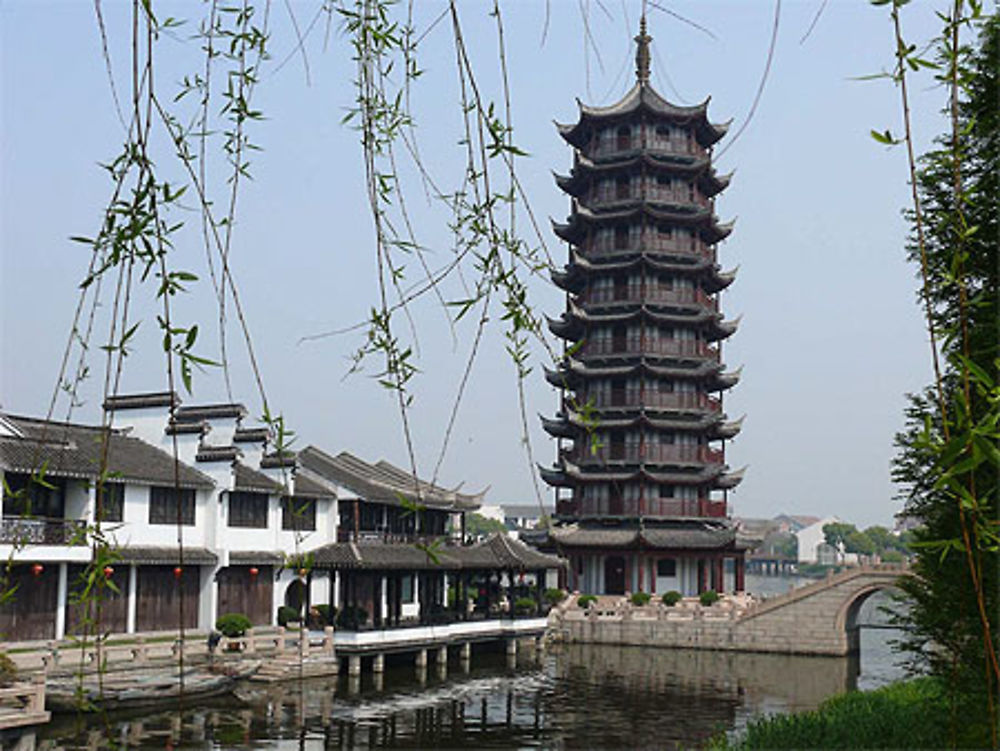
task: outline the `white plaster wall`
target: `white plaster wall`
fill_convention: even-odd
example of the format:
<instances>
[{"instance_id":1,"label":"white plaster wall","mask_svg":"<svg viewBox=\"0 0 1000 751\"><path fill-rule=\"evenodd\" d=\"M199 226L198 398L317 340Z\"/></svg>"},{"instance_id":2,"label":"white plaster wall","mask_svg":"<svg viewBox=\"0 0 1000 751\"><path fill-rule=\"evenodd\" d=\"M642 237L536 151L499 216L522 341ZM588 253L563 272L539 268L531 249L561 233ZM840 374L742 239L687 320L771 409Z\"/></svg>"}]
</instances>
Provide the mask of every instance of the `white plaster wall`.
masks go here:
<instances>
[{"instance_id":1,"label":"white plaster wall","mask_svg":"<svg viewBox=\"0 0 1000 751\"><path fill-rule=\"evenodd\" d=\"M823 530L824 525L840 521L837 517L831 515L795 533L798 543L798 563L816 563L818 559L816 549L819 544L825 541Z\"/></svg>"},{"instance_id":2,"label":"white plaster wall","mask_svg":"<svg viewBox=\"0 0 1000 751\"><path fill-rule=\"evenodd\" d=\"M162 446L166 424L169 417L169 409L164 406L130 409L115 412L113 426L117 428L131 428L131 435L141 439L155 446Z\"/></svg>"},{"instance_id":3,"label":"white plaster wall","mask_svg":"<svg viewBox=\"0 0 1000 751\"><path fill-rule=\"evenodd\" d=\"M93 509L96 490L87 481L68 480L66 484L65 505L64 515L66 519L82 520L89 523L93 521Z\"/></svg>"},{"instance_id":4,"label":"white plaster wall","mask_svg":"<svg viewBox=\"0 0 1000 751\"><path fill-rule=\"evenodd\" d=\"M128 484L125 489L125 500L123 512L123 522L110 532L118 545L148 545L175 546L177 542L177 528L175 524L149 524L149 500L150 490L148 485ZM195 497L195 525L182 527L182 538L185 546L214 547L214 520L209 520L210 512L214 513L214 509L209 504L214 501L214 491L198 490Z\"/></svg>"},{"instance_id":5,"label":"white plaster wall","mask_svg":"<svg viewBox=\"0 0 1000 751\"><path fill-rule=\"evenodd\" d=\"M414 618L419 617L420 605L419 578L414 574L413 580L414 601L411 603L403 603L401 609L401 616L404 618Z\"/></svg>"}]
</instances>

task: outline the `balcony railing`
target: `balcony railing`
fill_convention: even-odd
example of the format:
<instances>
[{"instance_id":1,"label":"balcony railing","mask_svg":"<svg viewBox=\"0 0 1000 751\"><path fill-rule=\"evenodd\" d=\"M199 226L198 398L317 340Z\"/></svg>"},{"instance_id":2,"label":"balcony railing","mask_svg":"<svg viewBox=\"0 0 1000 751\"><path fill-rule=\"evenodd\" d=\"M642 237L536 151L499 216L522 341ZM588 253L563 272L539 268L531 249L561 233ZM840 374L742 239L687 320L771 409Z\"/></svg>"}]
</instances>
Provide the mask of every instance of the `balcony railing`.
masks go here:
<instances>
[{"instance_id":1,"label":"balcony railing","mask_svg":"<svg viewBox=\"0 0 1000 751\"><path fill-rule=\"evenodd\" d=\"M0 520L0 544L31 545L86 545L85 522L79 520L63 519L41 519L14 517L7 517Z\"/></svg>"},{"instance_id":2,"label":"balcony railing","mask_svg":"<svg viewBox=\"0 0 1000 751\"><path fill-rule=\"evenodd\" d=\"M601 464L611 461L631 463L675 463L722 464L722 451L705 446L669 444L639 445L605 444L594 450L589 447L582 450L566 450L564 456L575 464Z\"/></svg>"},{"instance_id":3,"label":"balcony railing","mask_svg":"<svg viewBox=\"0 0 1000 751\"><path fill-rule=\"evenodd\" d=\"M621 339L611 338L593 339L584 343L580 350L581 357L592 357L614 355L626 356L659 355L703 358L718 361L719 357L718 349L706 343L692 340L666 339L647 337Z\"/></svg>"},{"instance_id":4,"label":"balcony railing","mask_svg":"<svg viewBox=\"0 0 1000 751\"><path fill-rule=\"evenodd\" d=\"M697 241L693 248L689 239L682 239L660 237L660 233L651 230L641 234L631 234L624 241L607 234L590 238L579 246L586 255L595 256L633 254L642 251L654 251L684 256L714 260L714 249Z\"/></svg>"},{"instance_id":5,"label":"balcony railing","mask_svg":"<svg viewBox=\"0 0 1000 751\"><path fill-rule=\"evenodd\" d=\"M726 517L726 502L721 500L695 499L653 498L634 499L610 498L606 499L559 500L556 507L556 514L561 517L634 516L675 517L699 517L722 518Z\"/></svg>"},{"instance_id":6,"label":"balcony railing","mask_svg":"<svg viewBox=\"0 0 1000 751\"><path fill-rule=\"evenodd\" d=\"M595 287L583 293L578 299L581 304L602 305L651 303L689 305L697 304L716 310L718 309L718 300L699 289L674 289L651 284L631 285L623 288Z\"/></svg>"},{"instance_id":7,"label":"balcony railing","mask_svg":"<svg viewBox=\"0 0 1000 751\"><path fill-rule=\"evenodd\" d=\"M647 133L645 139L640 136L634 135L628 138L594 139L586 150L587 155L593 159L597 159L615 156L622 157L638 152L641 146L649 151L678 155L693 156L704 155L704 149L696 143L686 139L668 138L651 133Z\"/></svg>"},{"instance_id":8,"label":"balcony railing","mask_svg":"<svg viewBox=\"0 0 1000 751\"><path fill-rule=\"evenodd\" d=\"M692 197L687 185L672 187L659 186L654 180L638 186L632 184L626 189L621 189L616 185L598 185L592 188L583 196L585 204L591 208L608 208L616 205L638 201L652 201L709 208L713 205L711 200L696 192Z\"/></svg>"},{"instance_id":9,"label":"balcony railing","mask_svg":"<svg viewBox=\"0 0 1000 751\"><path fill-rule=\"evenodd\" d=\"M613 408L637 408L686 409L716 412L721 410L720 399L696 392L665 392L641 390L613 389L609 392L594 392L584 395L583 402L592 401L595 407L604 409Z\"/></svg>"},{"instance_id":10,"label":"balcony railing","mask_svg":"<svg viewBox=\"0 0 1000 751\"><path fill-rule=\"evenodd\" d=\"M382 543L429 544L440 541L446 543L450 541L451 536L444 533L436 535L427 533L403 532L384 530L361 530L355 535L354 529L349 526L338 525L337 532L337 542L375 542Z\"/></svg>"}]
</instances>

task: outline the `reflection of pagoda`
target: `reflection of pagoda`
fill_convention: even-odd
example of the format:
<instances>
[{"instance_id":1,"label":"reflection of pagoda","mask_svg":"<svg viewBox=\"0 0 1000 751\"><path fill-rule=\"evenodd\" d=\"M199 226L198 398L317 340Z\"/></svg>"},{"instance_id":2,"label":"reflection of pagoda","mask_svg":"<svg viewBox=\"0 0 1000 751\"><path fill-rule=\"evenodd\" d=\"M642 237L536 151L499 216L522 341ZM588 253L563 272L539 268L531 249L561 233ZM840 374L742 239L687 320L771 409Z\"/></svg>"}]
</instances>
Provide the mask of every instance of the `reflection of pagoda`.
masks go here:
<instances>
[{"instance_id":1,"label":"reflection of pagoda","mask_svg":"<svg viewBox=\"0 0 1000 751\"><path fill-rule=\"evenodd\" d=\"M730 234L731 226L717 223L712 200L729 182L711 167L711 149L727 128L707 121L707 102L691 107L674 106L661 97L649 83L649 38L643 18L637 42L637 82L619 103L603 108L581 105L577 124L557 127L575 152L572 173L556 181L573 199L568 223L555 225L555 233L570 244L569 264L552 278L567 294L567 311L549 324L553 333L567 342L566 355L558 370L547 374L548 381L562 389L561 409L554 419L543 419L545 429L559 441L556 466L542 469L543 478L557 489L554 541L570 562L570 588L599 593L743 590L743 552L727 514L725 491L740 482L742 472L728 473L721 441L739 433L739 422L726 422L719 393L737 383L739 374L722 371L719 343L735 331L737 323L722 320L716 294L731 283L735 273L722 273L716 263L716 243Z\"/></svg>"}]
</instances>

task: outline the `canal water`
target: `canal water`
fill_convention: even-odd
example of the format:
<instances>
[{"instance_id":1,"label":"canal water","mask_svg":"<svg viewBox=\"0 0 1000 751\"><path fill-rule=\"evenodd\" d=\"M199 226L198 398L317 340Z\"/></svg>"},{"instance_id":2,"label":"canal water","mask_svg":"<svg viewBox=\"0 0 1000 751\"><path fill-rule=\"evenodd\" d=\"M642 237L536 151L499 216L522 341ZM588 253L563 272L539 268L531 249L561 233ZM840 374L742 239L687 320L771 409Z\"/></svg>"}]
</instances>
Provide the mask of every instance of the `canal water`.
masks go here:
<instances>
[{"instance_id":1,"label":"canal water","mask_svg":"<svg viewBox=\"0 0 1000 751\"><path fill-rule=\"evenodd\" d=\"M24 749L88 748L293 749L352 748L697 748L717 733L741 729L754 716L811 709L826 698L849 689L875 687L902 676L889 643L899 633L883 628L864 628L860 659L792 656L564 644L537 657L523 652L514 666L502 652L475 650L468 666L453 662L445 675L433 667L418 673L410 662L388 661L384 677L374 676L366 669L360 680L345 677L265 686L251 683L235 697L188 709L88 724L66 717L37 732ZM868 601L861 622L883 623L879 602Z\"/></svg>"}]
</instances>

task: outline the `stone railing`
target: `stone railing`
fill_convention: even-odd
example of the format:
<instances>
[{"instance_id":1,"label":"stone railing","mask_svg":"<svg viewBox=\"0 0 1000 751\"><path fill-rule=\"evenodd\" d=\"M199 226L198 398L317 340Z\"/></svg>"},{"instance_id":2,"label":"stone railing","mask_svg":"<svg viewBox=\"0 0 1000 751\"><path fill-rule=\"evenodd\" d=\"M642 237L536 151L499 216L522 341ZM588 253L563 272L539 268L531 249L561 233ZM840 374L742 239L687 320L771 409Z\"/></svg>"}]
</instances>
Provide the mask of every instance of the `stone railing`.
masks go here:
<instances>
[{"instance_id":1,"label":"stone railing","mask_svg":"<svg viewBox=\"0 0 1000 751\"><path fill-rule=\"evenodd\" d=\"M86 543L84 521L69 519L50 519L11 517L0 520L0 544L27 545L82 545Z\"/></svg>"},{"instance_id":2,"label":"stone railing","mask_svg":"<svg viewBox=\"0 0 1000 751\"><path fill-rule=\"evenodd\" d=\"M754 609L755 601L749 594L724 595L712 606L703 606L697 597L686 597L673 606L668 606L655 600L643 606L634 605L628 597L600 597L585 609L576 606L577 594L566 599L571 605L559 608L559 617L565 621L682 621L706 619L711 620L736 620Z\"/></svg>"}]
</instances>

